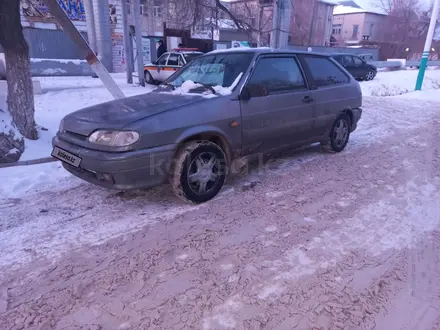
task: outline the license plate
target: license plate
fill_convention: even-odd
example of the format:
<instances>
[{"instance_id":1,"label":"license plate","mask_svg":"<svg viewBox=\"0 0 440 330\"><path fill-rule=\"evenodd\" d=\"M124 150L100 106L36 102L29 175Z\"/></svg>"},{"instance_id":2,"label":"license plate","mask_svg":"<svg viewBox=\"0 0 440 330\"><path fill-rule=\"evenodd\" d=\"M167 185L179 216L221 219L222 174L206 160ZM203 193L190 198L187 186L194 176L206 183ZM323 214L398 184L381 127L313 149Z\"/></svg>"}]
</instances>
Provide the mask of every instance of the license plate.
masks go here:
<instances>
[{"instance_id":1,"label":"license plate","mask_svg":"<svg viewBox=\"0 0 440 330\"><path fill-rule=\"evenodd\" d=\"M56 147L55 146L51 154L54 157L58 159L75 167L79 167L80 164L82 159L81 158L66 151L60 148Z\"/></svg>"}]
</instances>

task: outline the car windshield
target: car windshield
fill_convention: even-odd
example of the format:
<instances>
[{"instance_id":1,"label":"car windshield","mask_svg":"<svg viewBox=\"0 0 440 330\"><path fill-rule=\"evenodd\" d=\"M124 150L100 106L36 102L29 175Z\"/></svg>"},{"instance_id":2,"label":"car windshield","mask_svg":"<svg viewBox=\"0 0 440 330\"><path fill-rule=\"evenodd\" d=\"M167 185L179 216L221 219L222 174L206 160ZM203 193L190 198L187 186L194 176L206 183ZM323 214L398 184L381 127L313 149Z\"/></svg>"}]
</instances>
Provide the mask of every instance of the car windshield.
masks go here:
<instances>
[{"instance_id":1,"label":"car windshield","mask_svg":"<svg viewBox=\"0 0 440 330\"><path fill-rule=\"evenodd\" d=\"M169 78L163 83L166 85L171 85L175 88L177 88L187 81L198 83L207 86L218 86L230 88L247 69L254 55L253 53L235 53L223 53L213 54L194 59L194 60L185 67Z\"/></svg>"}]
</instances>

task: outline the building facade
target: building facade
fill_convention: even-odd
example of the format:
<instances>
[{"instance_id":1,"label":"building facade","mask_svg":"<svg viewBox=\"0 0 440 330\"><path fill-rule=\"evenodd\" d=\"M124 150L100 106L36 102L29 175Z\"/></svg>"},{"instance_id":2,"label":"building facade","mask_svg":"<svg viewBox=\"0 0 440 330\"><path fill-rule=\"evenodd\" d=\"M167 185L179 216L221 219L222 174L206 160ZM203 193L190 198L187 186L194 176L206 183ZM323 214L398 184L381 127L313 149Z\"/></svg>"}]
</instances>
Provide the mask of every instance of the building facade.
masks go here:
<instances>
[{"instance_id":1,"label":"building facade","mask_svg":"<svg viewBox=\"0 0 440 330\"><path fill-rule=\"evenodd\" d=\"M364 41L375 42L380 42L384 41L383 27L386 19L386 15L381 13L369 11L362 8L343 6L336 6L333 15L332 35L339 46L350 45L357 45Z\"/></svg>"}]
</instances>

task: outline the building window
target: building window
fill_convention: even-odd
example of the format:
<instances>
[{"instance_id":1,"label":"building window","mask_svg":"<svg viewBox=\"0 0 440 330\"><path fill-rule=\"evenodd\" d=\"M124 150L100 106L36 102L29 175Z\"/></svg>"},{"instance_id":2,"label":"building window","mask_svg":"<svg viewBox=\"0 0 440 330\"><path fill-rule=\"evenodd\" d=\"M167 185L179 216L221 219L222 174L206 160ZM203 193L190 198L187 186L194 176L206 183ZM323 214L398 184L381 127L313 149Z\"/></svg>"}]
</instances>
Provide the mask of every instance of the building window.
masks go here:
<instances>
[{"instance_id":1,"label":"building window","mask_svg":"<svg viewBox=\"0 0 440 330\"><path fill-rule=\"evenodd\" d=\"M161 17L161 7L159 6L153 6L153 16L157 18L160 17Z\"/></svg>"},{"instance_id":2,"label":"building window","mask_svg":"<svg viewBox=\"0 0 440 330\"><path fill-rule=\"evenodd\" d=\"M374 28L374 24L370 24L369 32L369 36L372 37Z\"/></svg>"},{"instance_id":3,"label":"building window","mask_svg":"<svg viewBox=\"0 0 440 330\"><path fill-rule=\"evenodd\" d=\"M147 13L147 6L145 5L140 5L140 15L145 15L145 16L149 15Z\"/></svg>"},{"instance_id":4,"label":"building window","mask_svg":"<svg viewBox=\"0 0 440 330\"><path fill-rule=\"evenodd\" d=\"M358 35L359 25L353 25L353 30L352 37L353 39L357 39Z\"/></svg>"},{"instance_id":5,"label":"building window","mask_svg":"<svg viewBox=\"0 0 440 330\"><path fill-rule=\"evenodd\" d=\"M342 24L334 24L332 28L332 34L335 35L340 35L342 32Z\"/></svg>"}]
</instances>

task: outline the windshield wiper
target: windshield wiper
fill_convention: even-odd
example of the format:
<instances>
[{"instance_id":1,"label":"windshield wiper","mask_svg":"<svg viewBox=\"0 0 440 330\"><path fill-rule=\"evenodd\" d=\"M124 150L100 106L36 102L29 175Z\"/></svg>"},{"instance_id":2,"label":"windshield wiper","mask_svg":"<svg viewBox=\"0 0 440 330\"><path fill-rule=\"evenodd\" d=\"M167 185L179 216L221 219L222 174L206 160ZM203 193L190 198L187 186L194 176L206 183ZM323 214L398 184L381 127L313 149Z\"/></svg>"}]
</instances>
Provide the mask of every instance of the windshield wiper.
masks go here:
<instances>
[{"instance_id":1,"label":"windshield wiper","mask_svg":"<svg viewBox=\"0 0 440 330\"><path fill-rule=\"evenodd\" d=\"M210 85L198 82L194 82L194 84L198 84L201 85L207 89L209 89L213 94L217 94L214 88Z\"/></svg>"},{"instance_id":2,"label":"windshield wiper","mask_svg":"<svg viewBox=\"0 0 440 330\"><path fill-rule=\"evenodd\" d=\"M171 87L173 91L174 90L177 88L173 85L174 84L169 83L163 83L160 85Z\"/></svg>"}]
</instances>

